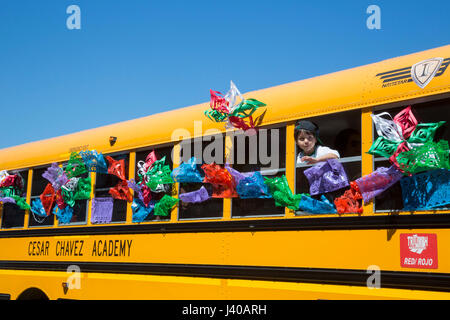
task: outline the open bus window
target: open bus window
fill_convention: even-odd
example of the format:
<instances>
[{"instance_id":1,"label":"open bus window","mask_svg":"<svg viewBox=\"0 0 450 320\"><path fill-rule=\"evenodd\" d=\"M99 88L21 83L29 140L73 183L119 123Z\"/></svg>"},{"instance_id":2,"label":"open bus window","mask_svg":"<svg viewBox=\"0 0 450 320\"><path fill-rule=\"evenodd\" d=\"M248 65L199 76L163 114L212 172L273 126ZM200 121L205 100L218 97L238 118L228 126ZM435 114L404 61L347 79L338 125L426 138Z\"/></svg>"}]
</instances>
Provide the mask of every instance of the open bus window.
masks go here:
<instances>
[{"instance_id":1,"label":"open bus window","mask_svg":"<svg viewBox=\"0 0 450 320\"><path fill-rule=\"evenodd\" d=\"M47 167L41 168L33 169L32 183L31 190L31 206L34 200L39 199L41 194L44 192L45 188L50 181L41 176L47 170L49 166L45 166ZM55 218L53 214L43 217L37 215L30 210L29 227L40 226L54 226L54 219Z\"/></svg>"},{"instance_id":2,"label":"open bus window","mask_svg":"<svg viewBox=\"0 0 450 320\"><path fill-rule=\"evenodd\" d=\"M127 205L127 200L115 199L113 198L110 192L110 188L115 188L122 180L117 176L113 174L105 173L97 173L96 177L94 193L94 198L102 198L102 200L106 200L110 199L113 203L112 209L112 213L103 213L102 219L98 219L94 215L96 214L93 209L91 221L92 219L94 223L125 222L126 221ZM116 161L123 160L125 165L124 170L125 179L128 179L129 165L129 153L124 154L108 155ZM92 200L100 207L100 203L105 203L102 201L98 201ZM105 155L106 160L107 155Z\"/></svg>"},{"instance_id":3,"label":"open bus window","mask_svg":"<svg viewBox=\"0 0 450 320\"><path fill-rule=\"evenodd\" d=\"M190 140L181 142L180 158L182 162L187 162L191 157L195 157L197 164L197 168L200 173L204 175L201 165L205 163L210 164L213 162L222 166L224 165L224 154L225 136L221 134L213 136L205 137L201 139ZM223 216L223 198L212 198L212 197L205 201L196 203L179 201L178 208L178 219L184 219L219 218ZM179 194L194 192L200 189L202 186L206 188L209 194L212 195L212 186L206 183L197 182L193 183L179 183Z\"/></svg>"},{"instance_id":4,"label":"open bus window","mask_svg":"<svg viewBox=\"0 0 450 320\"><path fill-rule=\"evenodd\" d=\"M11 203L4 203L2 211L2 223L1 227L5 228L24 227L25 210L21 209L18 205ZM23 184L23 189L21 190L22 194L18 194L18 196L25 198L26 194L28 178L28 170L23 170L19 171L12 171L8 173L11 175L18 175L22 178Z\"/></svg>"},{"instance_id":5,"label":"open bus window","mask_svg":"<svg viewBox=\"0 0 450 320\"><path fill-rule=\"evenodd\" d=\"M85 224L87 220L88 204L89 200L75 200L73 207L72 206L73 211L71 219L69 223L62 224L62 223L58 221L58 225L77 224ZM91 176L89 172L85 172L85 173L78 175L77 178L81 178L85 179ZM67 163L64 163L63 166L64 170L67 165Z\"/></svg>"},{"instance_id":6,"label":"open bus window","mask_svg":"<svg viewBox=\"0 0 450 320\"><path fill-rule=\"evenodd\" d=\"M135 179L136 183L142 182L142 178L138 176L139 165L137 164L144 162L149 154L153 151L155 151L156 158L159 160L165 157L165 165L169 165L171 171L173 168L173 163L172 154L173 146L168 146L166 147L157 147L144 150L136 152L136 156ZM149 188L151 200L158 201L165 195L173 196L172 191L172 184L167 184L157 190L159 192L152 192ZM154 210L153 209L149 215L143 221L165 221L170 220L170 213L166 216L159 216L154 214ZM136 199L136 194L134 196Z\"/></svg>"},{"instance_id":7,"label":"open bus window","mask_svg":"<svg viewBox=\"0 0 450 320\"><path fill-rule=\"evenodd\" d=\"M418 123L435 123L441 121L447 121L447 123L436 130L433 141L436 142L443 140L450 141L450 132L449 128L450 118L450 98L428 102L415 104L411 104L412 111ZM375 212L387 212L404 210L401 184L398 182L376 197L374 199L374 206ZM389 168L392 164L387 158L379 156L374 156L374 168L384 167ZM393 117L409 105L404 105L399 107L387 109L382 109L372 112L376 114L383 112L387 112ZM443 207L433 208L433 210L437 210L450 209L450 204ZM374 128L374 141L378 138L378 134Z\"/></svg>"},{"instance_id":8,"label":"open bus window","mask_svg":"<svg viewBox=\"0 0 450 320\"><path fill-rule=\"evenodd\" d=\"M361 110L350 111L324 116L305 119L314 122L319 128L319 137L323 145L339 152L340 157L339 161L343 166L348 178L349 182L361 177ZM301 148L296 145L295 159L296 163L296 175L295 194L306 193L310 194L310 183L303 172L314 165L302 163L300 164L296 161ZM324 194L329 201L333 203L336 198L344 194L346 187L338 190ZM311 213L300 211L296 211L296 215L310 215ZM321 195L314 195L313 198L320 200Z\"/></svg>"},{"instance_id":9,"label":"open bus window","mask_svg":"<svg viewBox=\"0 0 450 320\"><path fill-rule=\"evenodd\" d=\"M286 173L285 167L286 157L286 127L270 128L263 127L258 129L257 133L253 135L239 131L235 132L232 138L233 142L232 155L233 162L232 167L241 173L245 173L259 171L263 177L271 178L281 176ZM232 198L232 217L265 216L269 216L284 215L284 207L275 206L275 202L272 198L266 199L243 199L239 198Z\"/></svg>"}]
</instances>

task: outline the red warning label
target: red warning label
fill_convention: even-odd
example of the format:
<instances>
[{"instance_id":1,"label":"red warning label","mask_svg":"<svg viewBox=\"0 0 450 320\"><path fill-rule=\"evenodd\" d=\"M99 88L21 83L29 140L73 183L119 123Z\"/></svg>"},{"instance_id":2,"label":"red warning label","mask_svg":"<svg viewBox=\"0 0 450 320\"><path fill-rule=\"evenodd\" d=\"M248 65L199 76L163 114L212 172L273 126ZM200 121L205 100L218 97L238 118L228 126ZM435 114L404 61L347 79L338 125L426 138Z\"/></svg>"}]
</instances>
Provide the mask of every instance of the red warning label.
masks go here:
<instances>
[{"instance_id":1,"label":"red warning label","mask_svg":"<svg viewBox=\"0 0 450 320\"><path fill-rule=\"evenodd\" d=\"M401 267L408 268L434 269L438 269L437 242L437 234L422 234L418 233L416 234L400 234L400 249Z\"/></svg>"}]
</instances>

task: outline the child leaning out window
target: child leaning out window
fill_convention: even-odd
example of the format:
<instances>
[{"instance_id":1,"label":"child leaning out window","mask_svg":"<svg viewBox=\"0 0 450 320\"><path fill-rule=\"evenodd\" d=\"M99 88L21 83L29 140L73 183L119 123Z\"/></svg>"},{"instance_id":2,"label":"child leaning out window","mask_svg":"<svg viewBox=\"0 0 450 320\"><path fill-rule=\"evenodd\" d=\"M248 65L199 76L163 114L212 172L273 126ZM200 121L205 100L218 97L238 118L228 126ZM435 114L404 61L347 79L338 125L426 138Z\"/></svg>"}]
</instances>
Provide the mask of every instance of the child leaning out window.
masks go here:
<instances>
[{"instance_id":1,"label":"child leaning out window","mask_svg":"<svg viewBox=\"0 0 450 320\"><path fill-rule=\"evenodd\" d=\"M319 137L319 129L317 125L310 121L306 120L301 120L296 123L294 133L295 141L299 149L299 152L297 158L297 164L314 164L318 162L340 157L339 152L328 147L324 146Z\"/></svg>"}]
</instances>

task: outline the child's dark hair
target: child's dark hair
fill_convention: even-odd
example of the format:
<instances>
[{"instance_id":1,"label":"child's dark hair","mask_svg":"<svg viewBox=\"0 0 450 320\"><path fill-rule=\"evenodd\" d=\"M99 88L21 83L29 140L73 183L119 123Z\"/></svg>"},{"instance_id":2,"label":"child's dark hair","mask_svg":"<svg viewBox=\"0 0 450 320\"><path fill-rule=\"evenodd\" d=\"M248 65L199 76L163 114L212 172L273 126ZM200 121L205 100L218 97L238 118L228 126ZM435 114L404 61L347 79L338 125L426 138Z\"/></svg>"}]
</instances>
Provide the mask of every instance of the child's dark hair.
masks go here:
<instances>
[{"instance_id":1,"label":"child's dark hair","mask_svg":"<svg viewBox=\"0 0 450 320\"><path fill-rule=\"evenodd\" d=\"M306 120L298 120L296 124L294 130L294 139L297 140L298 136L301 132L305 132L306 133L311 134L316 137L318 144L322 144L321 140L319 138L319 129L318 125L313 122Z\"/></svg>"},{"instance_id":2,"label":"child's dark hair","mask_svg":"<svg viewBox=\"0 0 450 320\"><path fill-rule=\"evenodd\" d=\"M294 132L294 136L295 140L297 140L299 135L302 133L308 134L314 136L315 136L314 132L308 130L302 129L295 129Z\"/></svg>"}]
</instances>

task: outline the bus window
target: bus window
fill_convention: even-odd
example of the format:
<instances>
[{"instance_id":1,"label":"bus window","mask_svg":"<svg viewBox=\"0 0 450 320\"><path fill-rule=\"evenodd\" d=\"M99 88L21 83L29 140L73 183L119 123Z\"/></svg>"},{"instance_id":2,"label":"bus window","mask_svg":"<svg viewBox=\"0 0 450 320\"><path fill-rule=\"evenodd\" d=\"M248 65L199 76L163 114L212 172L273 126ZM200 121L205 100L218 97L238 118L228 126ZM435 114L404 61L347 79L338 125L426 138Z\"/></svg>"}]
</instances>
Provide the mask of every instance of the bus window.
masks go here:
<instances>
[{"instance_id":1,"label":"bus window","mask_svg":"<svg viewBox=\"0 0 450 320\"><path fill-rule=\"evenodd\" d=\"M2 228L24 227L25 210L20 209L16 204L8 203L3 203L2 220ZM11 175L19 175L23 180L23 192L20 196L25 198L26 194L28 178L28 170L23 170L19 171L12 171L8 173Z\"/></svg>"},{"instance_id":2,"label":"bus window","mask_svg":"<svg viewBox=\"0 0 450 320\"><path fill-rule=\"evenodd\" d=\"M439 128L436 132L433 141L445 140L450 142L450 132L449 128L450 118L450 98L423 103L411 104L412 111L418 122L419 123L433 123L441 121L447 121L447 123ZM374 199L375 212L382 212L399 211L404 208L403 204L402 191L400 182L398 182ZM374 168L376 169L380 167L390 167L392 164L386 157L374 156ZM382 112L387 112L393 117L399 112L409 105L405 105L399 107L374 111L374 115ZM435 210L439 210L448 209L449 205L445 207L435 208ZM374 128L374 142L378 135Z\"/></svg>"},{"instance_id":3,"label":"bus window","mask_svg":"<svg viewBox=\"0 0 450 320\"><path fill-rule=\"evenodd\" d=\"M319 129L319 137L323 145L339 152L340 157L339 160L343 166L349 181L353 181L362 176L361 175L361 110L349 111L330 115L304 119L309 120L316 124ZM310 193L309 184L308 180L303 172L312 166L312 164L298 163L298 157L300 150L296 143L296 181L295 194L306 193ZM324 194L328 200L332 202L343 194L347 188L345 188ZM307 212L297 211L296 215L310 215ZM320 200L320 195L316 195L312 197Z\"/></svg>"},{"instance_id":4,"label":"bus window","mask_svg":"<svg viewBox=\"0 0 450 320\"><path fill-rule=\"evenodd\" d=\"M30 204L32 205L33 201L40 198L40 196L43 192L49 181L41 175L47 170L49 166L43 168L33 169L32 183L31 190L31 200ZM30 227L39 226L53 226L54 222L54 216L55 215L51 214L46 217L41 217L37 215L30 211L29 225Z\"/></svg>"},{"instance_id":5,"label":"bus window","mask_svg":"<svg viewBox=\"0 0 450 320\"><path fill-rule=\"evenodd\" d=\"M85 224L87 220L87 218L88 204L89 200L75 200L75 203L73 207L72 206L73 212L72 217L70 221L70 224ZM86 172L76 177L85 179L91 176L89 172ZM63 163L63 168L67 167L67 163ZM58 225L68 225L66 224L61 224L58 220Z\"/></svg>"},{"instance_id":6,"label":"bus window","mask_svg":"<svg viewBox=\"0 0 450 320\"><path fill-rule=\"evenodd\" d=\"M241 131L235 132L232 138L233 143L232 156L233 162L232 167L239 172L244 173L259 171L263 177L271 178L281 176L286 173L285 167L286 157L286 127L279 127L277 128L259 128L256 134L252 135ZM266 199L250 199L232 198L232 217L263 216L284 215L284 207L275 206L275 202L272 198Z\"/></svg>"},{"instance_id":7,"label":"bus window","mask_svg":"<svg viewBox=\"0 0 450 320\"><path fill-rule=\"evenodd\" d=\"M106 198L113 199L113 207L111 218L111 222L126 222L127 200L114 199L113 198L110 192L110 189L116 187L121 180L119 177L113 174L105 173L97 173L96 176L94 195L95 198ZM117 161L123 159L125 164L124 172L125 174L125 178L128 179L129 165L129 153L124 154L108 155L112 158ZM107 155L105 155L106 160ZM95 223L99 223L98 221Z\"/></svg>"},{"instance_id":8,"label":"bus window","mask_svg":"<svg viewBox=\"0 0 450 320\"><path fill-rule=\"evenodd\" d=\"M180 158L182 162L187 162L191 157L195 157L197 161L197 168L200 173L204 175L201 165L205 163L210 164L213 162L222 166L224 165L224 154L225 136L221 134L219 135L205 137L191 141L183 141L181 144ZM178 211L178 219L220 218L223 216L223 198L209 198L208 200L198 203L190 203L179 200ZM212 195L212 186L208 183L179 183L179 194L197 191L203 186L207 189L209 195Z\"/></svg>"},{"instance_id":9,"label":"bus window","mask_svg":"<svg viewBox=\"0 0 450 320\"><path fill-rule=\"evenodd\" d=\"M160 147L152 148L141 151L136 152L136 157L135 178L136 182L139 182L141 178L138 175L138 170L139 168L138 163L141 161L145 162L148 155L154 150L158 160L165 157L165 164L169 166L172 171L173 165L172 154L173 146L168 146L166 147ZM172 186L173 185L169 184L164 186L164 190L160 192L151 192L151 198L157 201L163 197L166 194L173 197L172 190ZM154 209L143 221L166 220L170 220L170 211L168 216L154 216Z\"/></svg>"}]
</instances>

